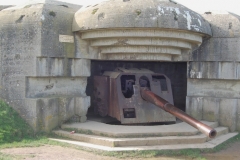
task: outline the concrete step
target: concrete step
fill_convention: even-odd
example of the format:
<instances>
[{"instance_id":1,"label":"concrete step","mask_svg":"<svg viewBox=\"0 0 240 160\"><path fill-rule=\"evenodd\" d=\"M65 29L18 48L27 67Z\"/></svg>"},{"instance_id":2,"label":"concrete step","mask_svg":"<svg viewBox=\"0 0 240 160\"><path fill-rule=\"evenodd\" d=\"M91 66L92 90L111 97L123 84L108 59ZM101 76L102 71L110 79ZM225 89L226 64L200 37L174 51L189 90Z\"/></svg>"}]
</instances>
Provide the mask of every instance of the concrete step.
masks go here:
<instances>
[{"instance_id":1,"label":"concrete step","mask_svg":"<svg viewBox=\"0 0 240 160\"><path fill-rule=\"evenodd\" d=\"M154 137L126 138L113 138L101 136L91 135L82 134L78 133L71 134L71 132L69 131L58 130L56 131L52 131L56 134L62 137L64 137L83 142L99 145L111 147L118 147L139 146L150 146L163 145L184 144L196 144L203 143L210 140L203 134L188 136L170 136L158 137ZM218 133L217 136L228 133L228 129L225 127L218 127L216 129Z\"/></svg>"},{"instance_id":2,"label":"concrete step","mask_svg":"<svg viewBox=\"0 0 240 160\"><path fill-rule=\"evenodd\" d=\"M190 149L204 149L202 148L208 149L206 148L211 149L215 147L238 134L237 132L233 133L228 133L220 136L209 141L204 143L190 144L170 144L164 145L146 146L137 146L119 147L112 147L94 144L93 144L82 142L72 140L54 139L50 139L52 140L60 142L72 144L88 148L90 148L107 151L122 151L147 150L171 150Z\"/></svg>"},{"instance_id":3,"label":"concrete step","mask_svg":"<svg viewBox=\"0 0 240 160\"><path fill-rule=\"evenodd\" d=\"M94 135L104 136L111 137L121 138L132 137L134 138L139 137L146 137L157 136L161 137L166 136L192 136L200 133L199 132L199 131L191 126L184 122L179 123L175 124L167 125L145 126L137 126L115 125L111 125L99 122L93 121L88 121L84 123L78 123L64 124L60 127L64 130L74 130L80 133L90 133ZM218 126L218 122L214 122L200 121L214 128Z\"/></svg>"},{"instance_id":4,"label":"concrete step","mask_svg":"<svg viewBox=\"0 0 240 160\"><path fill-rule=\"evenodd\" d=\"M114 147L114 139L112 138L98 136L92 135L82 134L76 133L72 134L70 131L56 130L52 132L59 136L67 138L74 140L80 141L81 142L85 142L91 144L106 146L110 147Z\"/></svg>"}]
</instances>

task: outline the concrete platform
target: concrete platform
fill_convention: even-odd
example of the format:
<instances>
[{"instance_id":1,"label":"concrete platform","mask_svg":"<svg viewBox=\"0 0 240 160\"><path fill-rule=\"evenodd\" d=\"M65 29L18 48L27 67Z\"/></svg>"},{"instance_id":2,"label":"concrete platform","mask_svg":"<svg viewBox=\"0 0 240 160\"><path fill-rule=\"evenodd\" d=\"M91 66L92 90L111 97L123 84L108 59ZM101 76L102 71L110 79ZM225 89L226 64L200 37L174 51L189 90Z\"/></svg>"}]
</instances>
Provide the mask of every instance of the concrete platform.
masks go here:
<instances>
[{"instance_id":1,"label":"concrete platform","mask_svg":"<svg viewBox=\"0 0 240 160\"><path fill-rule=\"evenodd\" d=\"M238 134L239 133L228 133L228 127L218 127L218 123L214 122L201 121L204 123L216 129L218 135L213 139L208 138L207 136L201 133L196 129L184 122L179 123L170 125L144 126L133 126L115 125L111 125L99 122L93 121L87 121L87 123L78 123L66 124L62 125L62 130L58 130L52 131L56 134L60 136L65 138L72 139L72 141L69 140L53 139L52 140L74 144L81 146L86 147L108 151L116 151L139 150L161 150L176 149L199 148L213 148L218 145L230 138ZM71 133L72 130L76 133Z\"/></svg>"},{"instance_id":2,"label":"concrete platform","mask_svg":"<svg viewBox=\"0 0 240 160\"><path fill-rule=\"evenodd\" d=\"M211 149L222 143L231 138L237 135L239 133L229 133L225 135L223 135L212 140L204 143L198 144L186 144L164 145L150 146L124 147L109 147L87 143L76 141L67 140L57 139L52 139L51 137L51 140L67 143L76 145L84 147L91 148L99 150L110 151L130 151L139 150L137 151L144 150L171 150L190 149L202 149L206 148L207 149Z\"/></svg>"},{"instance_id":3,"label":"concrete platform","mask_svg":"<svg viewBox=\"0 0 240 160\"><path fill-rule=\"evenodd\" d=\"M84 123L78 123L64 124L60 127L64 130L67 129L75 129L76 131L83 132L90 132L95 135L105 136L112 137L120 137L124 138L129 137L137 137L156 136L177 136L181 135L182 136L186 136L195 135L199 133L199 131L191 126L184 122L175 124L167 125L144 126L115 125L111 125L99 122L93 121L88 121ZM218 122L214 122L200 121L214 128L218 126Z\"/></svg>"},{"instance_id":4,"label":"concrete platform","mask_svg":"<svg viewBox=\"0 0 240 160\"><path fill-rule=\"evenodd\" d=\"M113 138L101 136L89 135L76 133L72 134L68 131L58 130L53 132L62 137L64 137L83 142L99 145L111 147L118 147L139 146L149 146L164 145L169 144L167 145L182 144L195 144L204 143L209 140L207 136L203 134L194 135L190 136L166 136L158 137L160 136L153 137L123 138ZM224 134L228 133L228 129L225 127L218 127L216 129L218 133L217 136L220 136Z\"/></svg>"}]
</instances>

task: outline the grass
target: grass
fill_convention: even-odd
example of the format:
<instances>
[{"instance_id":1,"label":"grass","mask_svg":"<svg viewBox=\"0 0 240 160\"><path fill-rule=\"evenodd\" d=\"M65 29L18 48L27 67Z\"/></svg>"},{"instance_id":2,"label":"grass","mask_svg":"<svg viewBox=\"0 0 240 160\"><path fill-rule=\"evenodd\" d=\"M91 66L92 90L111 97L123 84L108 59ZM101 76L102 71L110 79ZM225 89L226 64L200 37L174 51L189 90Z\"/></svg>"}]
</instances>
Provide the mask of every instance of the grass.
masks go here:
<instances>
[{"instance_id":1,"label":"grass","mask_svg":"<svg viewBox=\"0 0 240 160\"><path fill-rule=\"evenodd\" d=\"M0 152L0 160L12 160L13 158L14 157L6 154L4 154Z\"/></svg>"},{"instance_id":2,"label":"grass","mask_svg":"<svg viewBox=\"0 0 240 160\"><path fill-rule=\"evenodd\" d=\"M13 142L16 141L20 141L25 138L33 138L34 136L34 132L32 128L23 120L17 112L6 103L0 100L0 144Z\"/></svg>"}]
</instances>

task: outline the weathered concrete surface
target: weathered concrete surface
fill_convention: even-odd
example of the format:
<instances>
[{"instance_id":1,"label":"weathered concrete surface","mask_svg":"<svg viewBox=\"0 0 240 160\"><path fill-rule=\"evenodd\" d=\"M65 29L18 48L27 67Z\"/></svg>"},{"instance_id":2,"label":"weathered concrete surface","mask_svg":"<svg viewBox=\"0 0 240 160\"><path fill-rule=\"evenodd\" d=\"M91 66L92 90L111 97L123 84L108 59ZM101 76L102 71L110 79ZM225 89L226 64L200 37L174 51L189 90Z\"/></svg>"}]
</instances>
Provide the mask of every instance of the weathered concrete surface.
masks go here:
<instances>
[{"instance_id":1,"label":"weathered concrete surface","mask_svg":"<svg viewBox=\"0 0 240 160\"><path fill-rule=\"evenodd\" d=\"M111 137L120 137L124 138L129 137L137 137L142 136L146 137L157 136L176 136L180 135L185 136L190 136L195 135L200 132L195 128L191 126L184 122L179 123L170 125L165 125L145 126L137 126L117 125L111 125L99 122L93 121L88 120L87 122L83 123L72 123L60 125L63 130L66 129L74 129L85 132L91 131L94 135L100 135L98 136L105 135ZM212 122L202 121L202 123L204 123L214 128L218 126L218 122Z\"/></svg>"},{"instance_id":2,"label":"weathered concrete surface","mask_svg":"<svg viewBox=\"0 0 240 160\"><path fill-rule=\"evenodd\" d=\"M209 139L204 135L198 133L196 129L183 122L176 124L170 125L148 126L134 126L112 125L102 123L100 122L88 121L85 123L78 123L66 124L62 125L62 130L55 130L54 133L63 137L72 139L72 141L62 140L64 142L75 144L86 147L94 148L102 150L112 151L135 150L161 150L168 149L173 150L177 149L200 148L211 148L225 141L229 138L237 134L238 133L228 133L228 127L218 127L218 124L215 122L211 122L203 121L203 123L215 128L217 132L217 136L213 139ZM64 128L71 128L75 133L70 135L70 131L64 131ZM91 131L91 135L84 134ZM86 132L84 133L77 133L77 131Z\"/></svg>"},{"instance_id":3,"label":"weathered concrete surface","mask_svg":"<svg viewBox=\"0 0 240 160\"><path fill-rule=\"evenodd\" d=\"M237 80L231 80L209 79L188 79L188 87L186 103L186 109L189 114L196 118L201 119L211 121L217 121L220 125L229 127L230 131L234 131L237 129L236 125L239 121L237 116L239 104L238 102L239 98L240 82Z\"/></svg>"},{"instance_id":4,"label":"weathered concrete surface","mask_svg":"<svg viewBox=\"0 0 240 160\"><path fill-rule=\"evenodd\" d=\"M36 104L36 106L41 106L41 108L39 108L38 113L37 115L39 120L38 121L39 129L42 130L49 131L50 128L54 128L56 123L57 125L58 123L62 124L59 121L59 110L63 110L63 104L60 108L59 101L59 99L55 98L50 98L52 99L41 99L33 100ZM71 111L73 107L70 100L69 104L70 103L68 110Z\"/></svg>"},{"instance_id":5,"label":"weathered concrete surface","mask_svg":"<svg viewBox=\"0 0 240 160\"><path fill-rule=\"evenodd\" d=\"M193 61L239 61L240 39L240 16L235 14L223 11L224 12L206 12L210 14L203 14L202 16L210 23L212 32L212 38L206 39L204 41L200 47L200 48L194 51L192 55L190 60Z\"/></svg>"},{"instance_id":6,"label":"weathered concrete surface","mask_svg":"<svg viewBox=\"0 0 240 160\"><path fill-rule=\"evenodd\" d=\"M55 76L61 76L68 77L75 76L82 77L86 77L90 76L90 60L82 59L70 58L72 59L68 58L67 59L63 57L59 58L47 57L49 58L43 57L38 57L37 60L36 76L44 77Z\"/></svg>"},{"instance_id":7,"label":"weathered concrete surface","mask_svg":"<svg viewBox=\"0 0 240 160\"><path fill-rule=\"evenodd\" d=\"M86 122L87 118L86 116L87 114L88 109L90 106L90 97L88 96L84 97L77 97L75 101L75 108L74 113L79 116L79 120L75 121L76 122Z\"/></svg>"},{"instance_id":8,"label":"weathered concrete surface","mask_svg":"<svg viewBox=\"0 0 240 160\"><path fill-rule=\"evenodd\" d=\"M233 13L225 11L212 11L208 12L204 12L206 13L201 15L211 24L212 32L212 37L221 38L235 38L240 37L240 15L237 15Z\"/></svg>"},{"instance_id":9,"label":"weathered concrete surface","mask_svg":"<svg viewBox=\"0 0 240 160\"><path fill-rule=\"evenodd\" d=\"M211 35L211 30L208 22L203 19L199 14L185 7L180 4L175 3L168 0L135 0L127 1L117 0L115 1L106 1L86 7L81 9L75 14L73 22L73 31L86 30L92 29L115 28L167 28L185 30L189 30L206 34Z\"/></svg>"},{"instance_id":10,"label":"weathered concrete surface","mask_svg":"<svg viewBox=\"0 0 240 160\"><path fill-rule=\"evenodd\" d=\"M191 54L188 65L188 87L186 104L187 112L194 116L201 114L197 108L190 102L196 99L201 99L204 101L197 105L202 105L202 117L204 120L215 121L219 122L220 125L228 127L231 132L237 130L239 131L239 114L238 110L239 106L240 74L240 67L239 63L240 59L240 16L227 12L207 12L201 16L203 16L210 23L213 35L213 38L204 39L202 45Z\"/></svg>"},{"instance_id":11,"label":"weathered concrete surface","mask_svg":"<svg viewBox=\"0 0 240 160\"><path fill-rule=\"evenodd\" d=\"M18 111L23 118L33 127L35 131L48 131L75 116L79 117L79 121L86 121L86 114L87 110L90 105L90 98L86 96L85 91L87 83L86 80L90 73L90 61L82 59L76 58L75 53L74 39L71 26L74 13L82 6L79 6L57 1L43 0L38 1L31 1L25 4L13 7L0 11L0 18L1 22L0 29L0 42L1 64L2 68L0 72L3 75L0 82L1 86L0 94L1 98Z\"/></svg>"},{"instance_id":12,"label":"weathered concrete surface","mask_svg":"<svg viewBox=\"0 0 240 160\"><path fill-rule=\"evenodd\" d=\"M26 97L29 98L42 98L71 96L78 96L76 97L86 96L85 92L87 83L87 79L86 77L82 78L76 77L66 77L68 78L62 77L50 77L52 78L47 77L35 78L30 77L26 79Z\"/></svg>"},{"instance_id":13,"label":"weathered concrete surface","mask_svg":"<svg viewBox=\"0 0 240 160\"><path fill-rule=\"evenodd\" d=\"M220 100L219 109L219 124L222 126L228 126L230 131L232 132L236 130L237 117L237 113L238 105L237 103L238 99L222 99Z\"/></svg>"},{"instance_id":14,"label":"weathered concrete surface","mask_svg":"<svg viewBox=\"0 0 240 160\"><path fill-rule=\"evenodd\" d=\"M237 110L237 116L236 114L237 120L237 130L240 131L240 101L238 98L238 102L236 103L238 103Z\"/></svg>"},{"instance_id":15,"label":"weathered concrete surface","mask_svg":"<svg viewBox=\"0 0 240 160\"><path fill-rule=\"evenodd\" d=\"M198 49L194 51L193 52L190 58L190 61L235 61L239 62L240 60L239 54L240 46L240 38L209 38L211 39L206 39Z\"/></svg>"},{"instance_id":16,"label":"weathered concrete surface","mask_svg":"<svg viewBox=\"0 0 240 160\"><path fill-rule=\"evenodd\" d=\"M159 136L151 137L152 136L136 137L135 136L129 133L129 136L133 137L131 138L126 137L128 136L121 138L115 138L102 136L90 135L76 133L74 134L69 134L69 131L59 130L55 130L54 133L62 137L68 138L82 142L87 142L85 143L100 145L102 146L115 147L144 146L168 145L178 145L183 144L181 145L188 144L199 144L204 143L209 140L206 135L202 134L193 135L189 136L185 136L180 134L179 132L177 136L167 136L169 135L162 136L160 133ZM228 128L226 127L218 127L214 129L217 131L217 137L228 133ZM180 126L183 127L184 129L184 126Z\"/></svg>"},{"instance_id":17,"label":"weathered concrete surface","mask_svg":"<svg viewBox=\"0 0 240 160\"><path fill-rule=\"evenodd\" d=\"M193 95L195 96L187 96L186 103L186 109L188 114L192 116L200 119L202 114L202 120L205 120L215 122L219 122L219 125L222 126L228 127L231 132L232 132L239 129L239 111L238 113L239 105L239 98L234 99L222 97L223 98L218 97L204 96L206 97L199 96ZM192 103L192 102L198 100L199 100L197 104Z\"/></svg>"},{"instance_id":18,"label":"weathered concrete surface","mask_svg":"<svg viewBox=\"0 0 240 160\"><path fill-rule=\"evenodd\" d=\"M88 32L79 33L75 32L76 46L76 56L79 58L93 59L114 60L127 60L138 61L142 60L149 61L156 61L160 60L169 61L188 61L190 52L193 46L195 47L201 44L203 35L177 30L151 29L143 29L139 28L133 29L118 29L110 28L105 30L91 30ZM187 54L187 56L184 55Z\"/></svg>"},{"instance_id":19,"label":"weathered concrete surface","mask_svg":"<svg viewBox=\"0 0 240 160\"><path fill-rule=\"evenodd\" d=\"M166 0L152 0L148 1L144 0L135 0L127 1L117 0L115 1L106 1L85 7L76 12L73 21L73 31L76 31L75 38L77 43L76 52L77 56L81 58L92 59L114 60L149 61L188 61L191 49L200 45L203 37L212 35L209 23L203 19L200 15L177 3Z\"/></svg>"},{"instance_id":20,"label":"weathered concrete surface","mask_svg":"<svg viewBox=\"0 0 240 160\"><path fill-rule=\"evenodd\" d=\"M86 121L86 113L90 103L90 98L85 94L87 79L90 75L90 60L95 60L152 61L183 61L188 62L188 77L187 112L198 119L204 119L212 121L217 121L222 125L229 127L231 132L240 128L239 111L240 68L239 61L240 31L239 16L229 13L215 13L200 15L178 4L165 0L157 1L135 0L127 1L117 0L104 2L83 8L74 14L81 6L74 5L57 1L46 0L31 1L22 5L4 9L0 8L0 54L0 63L1 67L0 74L0 97L16 109L31 125L36 130L48 131L69 119L82 122ZM213 38L208 37L213 34ZM230 107L225 105L229 103ZM197 49L202 42L202 45Z\"/></svg>"},{"instance_id":21,"label":"weathered concrete surface","mask_svg":"<svg viewBox=\"0 0 240 160\"><path fill-rule=\"evenodd\" d=\"M190 115L198 120L202 120L203 116L203 98L201 97L186 97L186 113Z\"/></svg>"},{"instance_id":22,"label":"weathered concrete surface","mask_svg":"<svg viewBox=\"0 0 240 160\"><path fill-rule=\"evenodd\" d=\"M93 148L101 150L110 151L122 151L147 150L171 150L190 149L194 149L192 148L199 149L205 149L207 148L212 149L219 145L220 144L237 135L239 133L233 132L235 133L229 133L225 135L218 137L212 140L202 144L193 144L169 145L151 146L146 146L128 147L107 147L99 145L90 144L82 142L74 141L70 140L54 139L50 139L56 141L63 142L80 146L89 148Z\"/></svg>"},{"instance_id":23,"label":"weathered concrete surface","mask_svg":"<svg viewBox=\"0 0 240 160\"><path fill-rule=\"evenodd\" d=\"M240 78L240 63L235 61L230 62L222 61L221 62L217 61L212 62L208 61L207 62L203 61L205 62L189 62L188 71L188 76L189 78L206 79L219 79L224 80L222 79L231 80L239 80Z\"/></svg>"},{"instance_id":24,"label":"weathered concrete surface","mask_svg":"<svg viewBox=\"0 0 240 160\"><path fill-rule=\"evenodd\" d=\"M182 136L176 137L178 136L162 137L154 137L134 138L113 138L90 135L78 134L77 133L73 134L69 134L69 131L66 131L58 130L56 131L52 131L56 134L62 137L68 138L82 142L99 145L111 147L119 147L138 146L151 146L162 145L185 144L189 144L202 143L206 142L207 138L203 135L191 136Z\"/></svg>"},{"instance_id":25,"label":"weathered concrete surface","mask_svg":"<svg viewBox=\"0 0 240 160\"><path fill-rule=\"evenodd\" d=\"M220 104L218 103L220 103L220 99L218 99L211 97L204 97L203 100L203 119L209 121L213 121L218 122L220 117L219 116L220 112L219 111Z\"/></svg>"},{"instance_id":26,"label":"weathered concrete surface","mask_svg":"<svg viewBox=\"0 0 240 160\"><path fill-rule=\"evenodd\" d=\"M42 40L41 42L43 47L41 48L41 52L43 57L58 57L71 58L75 58L75 54L74 56L75 50L74 41L68 40L70 41L63 40L61 35L65 35L66 38L73 37L71 26L73 16L77 9L82 8L79 6L74 6L74 5L56 1L54 3L46 1L48 5L45 5L43 9L42 14L44 16L40 17L43 19L42 24Z\"/></svg>"},{"instance_id":27,"label":"weathered concrete surface","mask_svg":"<svg viewBox=\"0 0 240 160\"><path fill-rule=\"evenodd\" d=\"M35 102L30 101L25 98L25 77L33 74L34 72L36 56L40 55L41 45L41 25L41 15L43 4L38 4L31 8L19 9L14 12L10 9L0 11L0 17L1 21L0 30L0 39L1 37L0 45L1 69L0 71L2 76L1 79L1 84L0 97L19 112L22 117L24 117L33 128L37 130L39 117L38 114L38 107Z\"/></svg>"},{"instance_id":28,"label":"weathered concrete surface","mask_svg":"<svg viewBox=\"0 0 240 160\"><path fill-rule=\"evenodd\" d=\"M187 87L188 87L187 91L187 95L190 96L200 96L205 97L203 96L211 97L215 97L230 98L228 99L235 98L239 98L240 82L240 81L236 80L227 80L201 79L188 79L188 82Z\"/></svg>"}]
</instances>

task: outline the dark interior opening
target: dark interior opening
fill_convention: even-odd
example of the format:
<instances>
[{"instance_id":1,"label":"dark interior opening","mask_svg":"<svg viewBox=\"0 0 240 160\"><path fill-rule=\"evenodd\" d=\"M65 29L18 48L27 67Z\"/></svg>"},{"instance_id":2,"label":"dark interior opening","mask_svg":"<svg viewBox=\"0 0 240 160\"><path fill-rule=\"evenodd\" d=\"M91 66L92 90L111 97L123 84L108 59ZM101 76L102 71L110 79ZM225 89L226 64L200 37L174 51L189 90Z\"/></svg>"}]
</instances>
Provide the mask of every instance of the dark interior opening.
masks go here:
<instances>
[{"instance_id":1,"label":"dark interior opening","mask_svg":"<svg viewBox=\"0 0 240 160\"><path fill-rule=\"evenodd\" d=\"M133 86L134 84L135 86L135 83L136 79L134 75L122 75L120 79L121 79L121 89L123 94L125 98L131 98L134 93Z\"/></svg>"},{"instance_id":2,"label":"dark interior opening","mask_svg":"<svg viewBox=\"0 0 240 160\"><path fill-rule=\"evenodd\" d=\"M145 68L150 70L156 73L161 73L166 75L171 81L174 103L175 106L184 111L185 111L186 102L187 88L187 62L152 62L146 61L148 62L124 61L98 61L94 60L92 61L91 62L91 75L88 79L88 82L86 90L87 95L92 97L93 93L93 77L96 76L101 76L104 72L105 71L114 71L117 67L130 68ZM152 77L154 78L159 81L160 81L161 85L163 91L168 89L166 85L166 81L165 77L161 76L156 76L158 77ZM94 113L93 106L91 106L88 111L88 118L93 116Z\"/></svg>"},{"instance_id":3,"label":"dark interior opening","mask_svg":"<svg viewBox=\"0 0 240 160\"><path fill-rule=\"evenodd\" d=\"M148 90L151 90L150 85L149 79L145 76L143 76L139 78L139 85L142 87L146 87L150 89Z\"/></svg>"}]
</instances>

